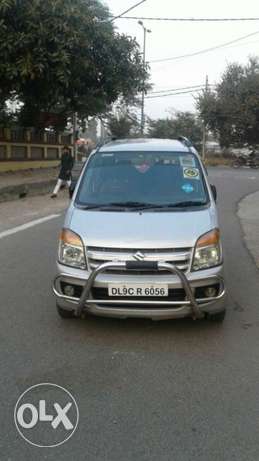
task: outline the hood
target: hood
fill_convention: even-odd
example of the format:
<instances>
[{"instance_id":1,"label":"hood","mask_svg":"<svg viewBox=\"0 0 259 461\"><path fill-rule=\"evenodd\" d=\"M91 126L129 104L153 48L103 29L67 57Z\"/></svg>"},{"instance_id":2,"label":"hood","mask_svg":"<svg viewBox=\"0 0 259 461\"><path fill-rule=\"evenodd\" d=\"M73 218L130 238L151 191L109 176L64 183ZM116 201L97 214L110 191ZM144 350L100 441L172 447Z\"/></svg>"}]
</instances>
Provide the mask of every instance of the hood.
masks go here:
<instances>
[{"instance_id":1,"label":"hood","mask_svg":"<svg viewBox=\"0 0 259 461\"><path fill-rule=\"evenodd\" d=\"M81 210L74 208L70 218L69 228L82 237L85 246L91 246L113 248L151 249L156 248L176 248L193 247L199 237L217 226L217 214L214 206L210 208L198 211L189 212L119 212L89 211Z\"/></svg>"}]
</instances>

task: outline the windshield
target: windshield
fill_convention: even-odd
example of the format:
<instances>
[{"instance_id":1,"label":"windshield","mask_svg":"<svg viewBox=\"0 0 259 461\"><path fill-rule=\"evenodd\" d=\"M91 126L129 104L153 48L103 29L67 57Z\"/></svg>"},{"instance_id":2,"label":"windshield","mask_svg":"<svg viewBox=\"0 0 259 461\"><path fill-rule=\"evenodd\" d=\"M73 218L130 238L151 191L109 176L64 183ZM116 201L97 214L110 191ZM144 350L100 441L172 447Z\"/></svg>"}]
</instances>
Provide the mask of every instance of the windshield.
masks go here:
<instances>
[{"instance_id":1,"label":"windshield","mask_svg":"<svg viewBox=\"0 0 259 461\"><path fill-rule=\"evenodd\" d=\"M141 152L126 152L102 153L98 152L92 156L88 164L80 185L76 200L77 205L91 208L108 206L133 208L140 207L179 207L202 206L208 204L208 194L199 162L193 153Z\"/></svg>"}]
</instances>

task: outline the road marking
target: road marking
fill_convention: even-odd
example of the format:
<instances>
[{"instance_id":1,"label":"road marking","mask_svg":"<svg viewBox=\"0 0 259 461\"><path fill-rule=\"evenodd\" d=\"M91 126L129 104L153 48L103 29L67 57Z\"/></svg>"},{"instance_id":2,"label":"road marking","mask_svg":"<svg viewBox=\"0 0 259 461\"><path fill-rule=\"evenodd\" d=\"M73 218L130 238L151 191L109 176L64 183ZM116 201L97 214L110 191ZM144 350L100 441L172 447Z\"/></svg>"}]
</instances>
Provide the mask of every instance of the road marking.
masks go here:
<instances>
[{"instance_id":1,"label":"road marking","mask_svg":"<svg viewBox=\"0 0 259 461\"><path fill-rule=\"evenodd\" d=\"M35 226L46 222L57 218L61 216L61 214L55 214L47 216L46 217L35 220L32 221L27 223L13 228L2 232L0 232L0 239L15 234L19 232L30 228Z\"/></svg>"}]
</instances>

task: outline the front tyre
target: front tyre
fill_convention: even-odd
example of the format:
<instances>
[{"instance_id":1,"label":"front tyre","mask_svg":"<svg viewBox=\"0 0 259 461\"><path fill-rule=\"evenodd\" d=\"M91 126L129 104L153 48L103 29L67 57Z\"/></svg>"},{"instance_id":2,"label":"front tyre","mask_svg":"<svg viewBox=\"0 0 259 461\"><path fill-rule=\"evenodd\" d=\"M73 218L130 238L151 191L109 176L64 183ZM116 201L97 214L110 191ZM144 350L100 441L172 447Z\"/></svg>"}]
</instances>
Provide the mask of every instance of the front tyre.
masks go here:
<instances>
[{"instance_id":1,"label":"front tyre","mask_svg":"<svg viewBox=\"0 0 259 461\"><path fill-rule=\"evenodd\" d=\"M76 318L74 312L75 311L72 311L66 310L62 308L57 304L56 305L57 311L59 315L62 319L69 319Z\"/></svg>"},{"instance_id":2,"label":"front tyre","mask_svg":"<svg viewBox=\"0 0 259 461\"><path fill-rule=\"evenodd\" d=\"M207 314L206 319L212 322L219 323L223 323L224 320L226 315L226 310L223 310L223 311L213 314Z\"/></svg>"}]
</instances>

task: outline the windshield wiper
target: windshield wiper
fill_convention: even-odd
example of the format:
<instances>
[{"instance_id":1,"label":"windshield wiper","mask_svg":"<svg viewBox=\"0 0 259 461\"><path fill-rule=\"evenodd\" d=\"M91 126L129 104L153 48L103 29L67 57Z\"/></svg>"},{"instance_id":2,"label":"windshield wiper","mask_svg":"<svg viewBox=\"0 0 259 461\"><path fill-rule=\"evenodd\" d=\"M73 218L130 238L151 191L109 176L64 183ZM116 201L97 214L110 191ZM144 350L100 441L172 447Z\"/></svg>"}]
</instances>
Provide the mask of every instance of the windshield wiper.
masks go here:
<instances>
[{"instance_id":1,"label":"windshield wiper","mask_svg":"<svg viewBox=\"0 0 259 461\"><path fill-rule=\"evenodd\" d=\"M125 208L137 208L146 206L147 204L140 202L134 202L129 201L127 202L115 202L100 204L85 204L83 205L77 204L78 207L83 210L90 210L99 209L103 210L110 209L121 209L125 210Z\"/></svg>"},{"instance_id":2,"label":"windshield wiper","mask_svg":"<svg viewBox=\"0 0 259 461\"><path fill-rule=\"evenodd\" d=\"M76 204L79 209L84 210L89 210L100 209L106 206L105 204L86 204L82 205L80 204Z\"/></svg>"},{"instance_id":3,"label":"windshield wiper","mask_svg":"<svg viewBox=\"0 0 259 461\"><path fill-rule=\"evenodd\" d=\"M125 202L113 202L105 204L85 204L83 205L77 204L78 207L83 210L110 210L114 209L121 210L129 208L136 210L155 209L153 210L160 209L164 209L181 208L197 206L202 206L206 205L206 202L198 201L187 201L165 204L158 204L133 201L127 201Z\"/></svg>"},{"instance_id":4,"label":"windshield wiper","mask_svg":"<svg viewBox=\"0 0 259 461\"><path fill-rule=\"evenodd\" d=\"M197 206L203 206L207 204L206 202L200 201L181 201L183 202L179 202L157 206L155 207L158 208L163 208L161 209L168 208L181 208Z\"/></svg>"},{"instance_id":5,"label":"windshield wiper","mask_svg":"<svg viewBox=\"0 0 259 461\"><path fill-rule=\"evenodd\" d=\"M124 202L117 202L109 203L108 207L109 206L114 207L118 207L123 208L121 207L136 209L143 209L156 207L157 205L155 204L143 202L133 201L128 201Z\"/></svg>"}]
</instances>

